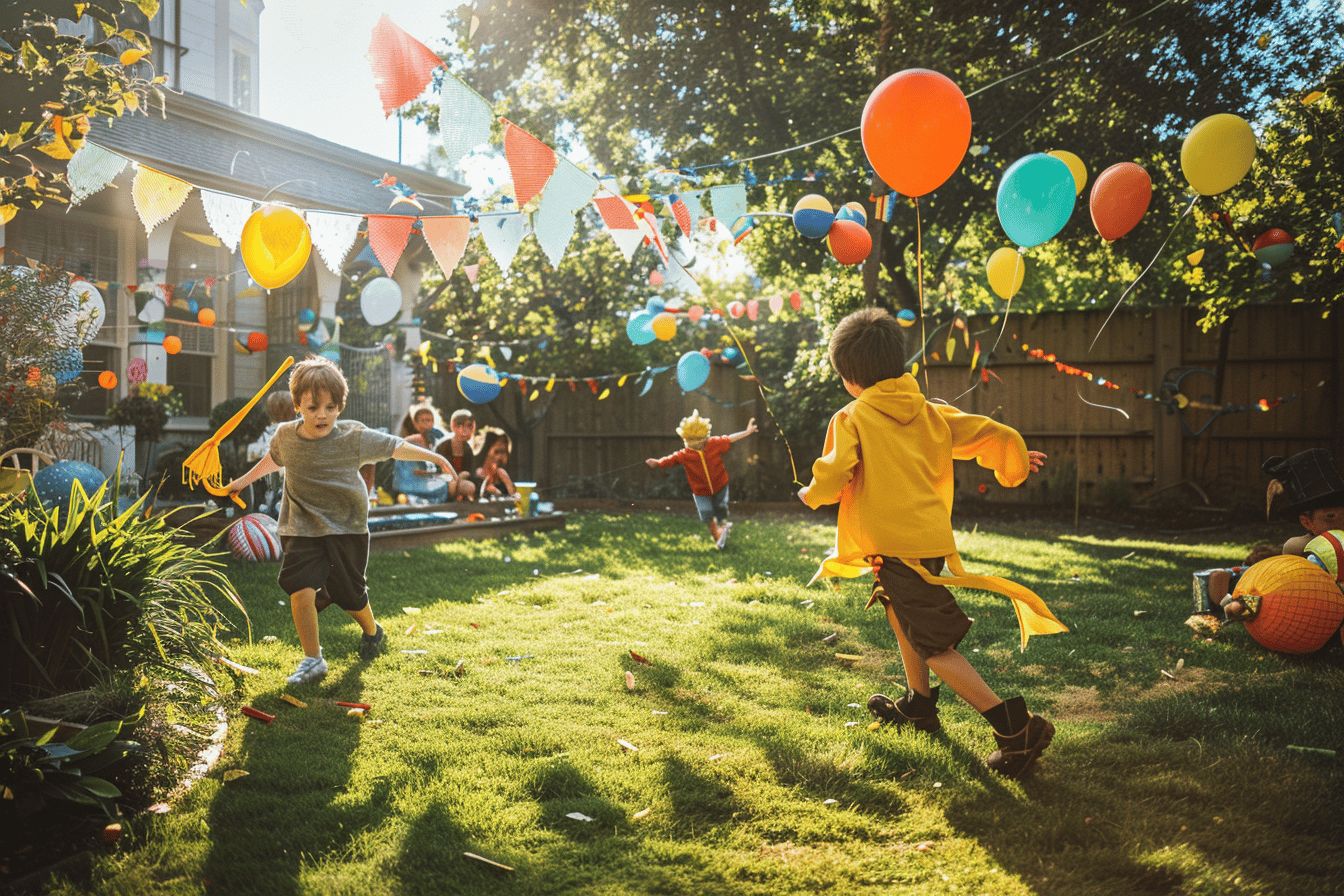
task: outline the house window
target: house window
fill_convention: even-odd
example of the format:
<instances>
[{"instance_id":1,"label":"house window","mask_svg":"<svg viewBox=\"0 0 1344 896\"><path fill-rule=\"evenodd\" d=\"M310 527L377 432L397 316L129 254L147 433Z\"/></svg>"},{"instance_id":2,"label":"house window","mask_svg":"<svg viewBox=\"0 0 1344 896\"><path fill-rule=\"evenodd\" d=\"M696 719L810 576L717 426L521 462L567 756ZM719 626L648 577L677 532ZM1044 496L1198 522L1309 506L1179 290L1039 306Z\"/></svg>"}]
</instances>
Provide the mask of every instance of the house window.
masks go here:
<instances>
[{"instance_id":1,"label":"house window","mask_svg":"<svg viewBox=\"0 0 1344 896\"><path fill-rule=\"evenodd\" d=\"M208 417L211 407L211 374L213 361L212 356L182 352L167 357L166 373L168 382L183 399L185 416L196 417Z\"/></svg>"},{"instance_id":2,"label":"house window","mask_svg":"<svg viewBox=\"0 0 1344 896\"><path fill-rule=\"evenodd\" d=\"M84 369L79 380L84 389L81 395L68 406L69 413L76 417L104 417L110 409L117 397L118 391L103 389L98 382L98 375L107 369L118 373L119 378L125 377L120 368L119 360L120 353L117 348L107 345L91 344L83 348Z\"/></svg>"},{"instance_id":3,"label":"house window","mask_svg":"<svg viewBox=\"0 0 1344 896\"><path fill-rule=\"evenodd\" d=\"M251 59L249 55L235 50L232 54L232 86L231 99L233 108L240 111L251 113L253 109L252 92L252 72Z\"/></svg>"},{"instance_id":4,"label":"house window","mask_svg":"<svg viewBox=\"0 0 1344 896\"><path fill-rule=\"evenodd\" d=\"M94 282L98 285L106 306L105 324L94 340L100 342L116 342L115 324L118 318L119 304L124 294L116 284L99 281L112 281L118 276L117 255L118 239L115 231L72 220L64 216L52 219L29 214L6 230L12 247L19 254Z\"/></svg>"}]
</instances>

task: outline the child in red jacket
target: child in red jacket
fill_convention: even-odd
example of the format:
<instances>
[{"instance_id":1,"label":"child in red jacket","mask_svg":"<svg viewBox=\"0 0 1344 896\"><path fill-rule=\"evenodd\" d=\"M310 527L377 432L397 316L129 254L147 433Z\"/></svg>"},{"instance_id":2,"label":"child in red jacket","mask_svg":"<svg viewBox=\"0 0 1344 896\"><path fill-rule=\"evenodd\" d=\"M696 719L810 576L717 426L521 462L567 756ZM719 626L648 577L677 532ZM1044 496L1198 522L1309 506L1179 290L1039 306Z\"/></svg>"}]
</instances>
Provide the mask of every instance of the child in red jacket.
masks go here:
<instances>
[{"instance_id":1,"label":"child in red jacket","mask_svg":"<svg viewBox=\"0 0 1344 896\"><path fill-rule=\"evenodd\" d=\"M679 464L684 468L700 520L707 523L710 535L718 549L724 549L732 523L727 521L729 498L728 475L721 458L734 443L758 431L755 420L751 419L744 430L727 436L710 437L711 422L693 410L691 415L681 420L676 432L682 438L685 448L662 458L648 458L645 462L649 468L667 468Z\"/></svg>"}]
</instances>

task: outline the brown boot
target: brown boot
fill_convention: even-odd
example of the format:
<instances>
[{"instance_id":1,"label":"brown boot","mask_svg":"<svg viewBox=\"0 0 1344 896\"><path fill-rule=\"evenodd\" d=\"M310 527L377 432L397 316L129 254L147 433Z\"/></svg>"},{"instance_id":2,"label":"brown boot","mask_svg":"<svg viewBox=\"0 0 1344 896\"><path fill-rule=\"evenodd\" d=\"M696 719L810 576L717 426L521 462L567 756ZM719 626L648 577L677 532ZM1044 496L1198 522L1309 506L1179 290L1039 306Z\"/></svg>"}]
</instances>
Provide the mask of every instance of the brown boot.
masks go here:
<instances>
[{"instance_id":1,"label":"brown boot","mask_svg":"<svg viewBox=\"0 0 1344 896\"><path fill-rule=\"evenodd\" d=\"M1014 733L1005 735L996 730L994 735L999 747L987 757L986 764L991 770L1011 778L1020 778L1029 772L1038 756L1050 745L1055 729L1048 720L1027 711L1023 698L1019 696L1011 699L985 714L987 717L999 709L1006 713L1007 722L1006 727Z\"/></svg>"},{"instance_id":2,"label":"brown boot","mask_svg":"<svg viewBox=\"0 0 1344 896\"><path fill-rule=\"evenodd\" d=\"M939 731L941 726L936 705L939 693L939 687L932 687L930 696L925 697L909 689L899 701L894 701L886 695L876 694L869 698L867 706L870 712L881 723L899 726L909 724L917 730L931 733Z\"/></svg>"}]
</instances>

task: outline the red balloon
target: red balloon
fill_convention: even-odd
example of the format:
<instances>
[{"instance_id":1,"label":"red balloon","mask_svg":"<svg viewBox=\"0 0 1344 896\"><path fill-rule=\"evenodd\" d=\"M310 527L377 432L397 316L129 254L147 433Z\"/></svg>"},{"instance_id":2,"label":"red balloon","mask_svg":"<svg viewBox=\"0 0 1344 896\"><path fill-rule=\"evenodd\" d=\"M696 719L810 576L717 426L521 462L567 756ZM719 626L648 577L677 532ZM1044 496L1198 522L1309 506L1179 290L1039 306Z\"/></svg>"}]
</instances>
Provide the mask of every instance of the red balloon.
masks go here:
<instances>
[{"instance_id":1,"label":"red balloon","mask_svg":"<svg viewBox=\"0 0 1344 896\"><path fill-rule=\"evenodd\" d=\"M796 291L791 292L789 299L792 309L796 311L800 310L802 305L802 297L800 292L795 290Z\"/></svg>"},{"instance_id":2,"label":"red balloon","mask_svg":"<svg viewBox=\"0 0 1344 896\"><path fill-rule=\"evenodd\" d=\"M864 150L873 169L890 188L910 197L922 196L938 188L957 170L970 144L971 120L969 105L962 91L946 76L932 70L913 68L896 73L882 82L868 98L861 119L861 134Z\"/></svg>"},{"instance_id":3,"label":"red balloon","mask_svg":"<svg viewBox=\"0 0 1344 896\"><path fill-rule=\"evenodd\" d=\"M265 351L268 346L268 338L266 334L257 332L250 332L246 338L246 345L249 350L253 352L258 352Z\"/></svg>"},{"instance_id":4,"label":"red balloon","mask_svg":"<svg viewBox=\"0 0 1344 896\"><path fill-rule=\"evenodd\" d=\"M1150 177L1144 168L1132 162L1122 162L1110 166L1097 176L1090 194L1089 205L1094 226L1103 239L1113 241L1123 237L1139 223L1148 209L1152 196L1152 185Z\"/></svg>"},{"instance_id":5,"label":"red balloon","mask_svg":"<svg viewBox=\"0 0 1344 896\"><path fill-rule=\"evenodd\" d=\"M754 321L758 319L759 313L759 300L753 299L746 302L746 315L748 319Z\"/></svg>"},{"instance_id":6,"label":"red balloon","mask_svg":"<svg viewBox=\"0 0 1344 896\"><path fill-rule=\"evenodd\" d=\"M872 249L872 239L866 227L853 220L838 219L832 225L827 235L827 243L832 255L842 264L849 265L861 263L867 258Z\"/></svg>"}]
</instances>

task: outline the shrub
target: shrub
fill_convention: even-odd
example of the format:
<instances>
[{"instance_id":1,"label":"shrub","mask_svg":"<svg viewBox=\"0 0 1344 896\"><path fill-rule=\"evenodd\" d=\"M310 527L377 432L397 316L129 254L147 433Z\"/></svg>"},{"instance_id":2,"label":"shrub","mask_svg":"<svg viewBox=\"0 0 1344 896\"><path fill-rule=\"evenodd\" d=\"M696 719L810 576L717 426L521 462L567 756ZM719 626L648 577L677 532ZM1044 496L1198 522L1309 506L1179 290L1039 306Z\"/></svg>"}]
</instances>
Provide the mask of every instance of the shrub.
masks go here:
<instances>
[{"instance_id":1,"label":"shrub","mask_svg":"<svg viewBox=\"0 0 1344 896\"><path fill-rule=\"evenodd\" d=\"M0 803L0 818L6 829L17 830L19 822L30 823L53 803L74 804L74 808L95 808L111 819L117 814L116 800L122 796L120 789L101 774L124 758L138 751L139 744L117 738L123 727L123 721L109 721L87 727L64 741L55 741L58 729L54 727L38 734L32 730L24 713L12 710L0 711L0 792L4 798Z\"/></svg>"},{"instance_id":2,"label":"shrub","mask_svg":"<svg viewBox=\"0 0 1344 896\"><path fill-rule=\"evenodd\" d=\"M69 344L75 335L67 330L67 317L75 309L66 273L40 265L35 274L30 269L19 267L0 267L0 453L15 447L32 447L48 425L64 416L64 405L79 394L83 388L77 379L62 385L57 383L57 368L69 363L68 356L80 351Z\"/></svg>"}]
</instances>

